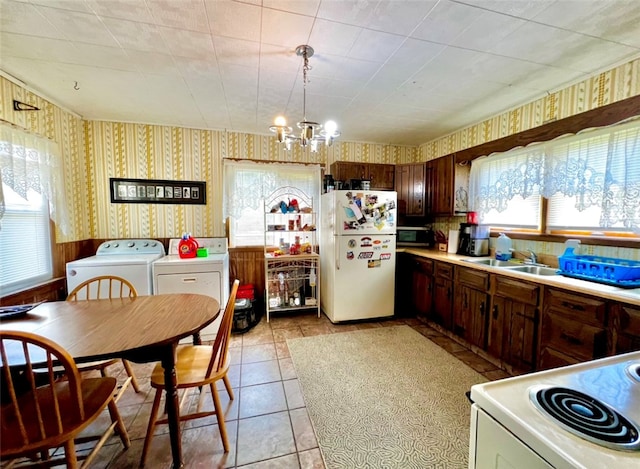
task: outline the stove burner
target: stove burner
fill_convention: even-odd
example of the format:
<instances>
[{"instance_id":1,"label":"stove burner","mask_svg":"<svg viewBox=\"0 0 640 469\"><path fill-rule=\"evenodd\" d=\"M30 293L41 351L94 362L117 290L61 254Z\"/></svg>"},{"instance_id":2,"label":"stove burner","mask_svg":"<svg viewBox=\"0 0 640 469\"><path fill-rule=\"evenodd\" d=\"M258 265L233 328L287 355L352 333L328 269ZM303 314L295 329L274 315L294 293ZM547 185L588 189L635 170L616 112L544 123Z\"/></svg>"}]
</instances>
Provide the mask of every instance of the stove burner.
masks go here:
<instances>
[{"instance_id":1,"label":"stove burner","mask_svg":"<svg viewBox=\"0 0 640 469\"><path fill-rule=\"evenodd\" d=\"M633 379L638 382L640 382L640 363L629 365L626 369L627 374Z\"/></svg>"},{"instance_id":2,"label":"stove burner","mask_svg":"<svg viewBox=\"0 0 640 469\"><path fill-rule=\"evenodd\" d=\"M605 404L590 396L575 390L559 387L535 387L530 390L530 398L533 404L545 415L556 421L563 428L573 434L591 442L613 449L632 451L640 450L640 432L639 427Z\"/></svg>"}]
</instances>

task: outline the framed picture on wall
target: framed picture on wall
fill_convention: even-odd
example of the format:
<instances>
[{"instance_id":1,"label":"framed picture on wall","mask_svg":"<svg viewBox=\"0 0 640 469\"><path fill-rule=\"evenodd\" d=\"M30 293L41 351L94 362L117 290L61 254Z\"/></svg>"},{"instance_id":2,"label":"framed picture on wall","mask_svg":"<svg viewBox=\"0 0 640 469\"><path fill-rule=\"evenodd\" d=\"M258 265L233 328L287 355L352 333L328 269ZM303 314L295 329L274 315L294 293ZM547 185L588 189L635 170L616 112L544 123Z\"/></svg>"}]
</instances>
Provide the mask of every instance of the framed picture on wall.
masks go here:
<instances>
[{"instance_id":1,"label":"framed picture on wall","mask_svg":"<svg viewBox=\"0 0 640 469\"><path fill-rule=\"evenodd\" d=\"M206 181L187 181L144 179L110 178L110 189L111 203L143 203L166 204L183 204L206 205Z\"/></svg>"}]
</instances>

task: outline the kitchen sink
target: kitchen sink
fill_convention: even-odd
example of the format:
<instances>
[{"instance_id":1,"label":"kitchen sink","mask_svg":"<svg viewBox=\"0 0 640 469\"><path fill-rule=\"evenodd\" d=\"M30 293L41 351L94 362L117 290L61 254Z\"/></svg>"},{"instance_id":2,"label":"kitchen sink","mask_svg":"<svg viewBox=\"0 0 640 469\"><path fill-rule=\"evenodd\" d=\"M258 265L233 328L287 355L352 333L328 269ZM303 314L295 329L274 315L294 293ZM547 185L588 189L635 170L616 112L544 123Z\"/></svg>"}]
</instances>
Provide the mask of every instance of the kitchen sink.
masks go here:
<instances>
[{"instance_id":1,"label":"kitchen sink","mask_svg":"<svg viewBox=\"0 0 640 469\"><path fill-rule=\"evenodd\" d=\"M509 261L505 261L494 259L465 259L465 261L476 264L489 266L500 267L504 267L521 266L521 264L516 262Z\"/></svg>"},{"instance_id":2,"label":"kitchen sink","mask_svg":"<svg viewBox=\"0 0 640 469\"><path fill-rule=\"evenodd\" d=\"M557 269L548 267L527 265L520 265L522 266L510 267L506 270L526 273L535 275L546 276L552 276L557 275Z\"/></svg>"}]
</instances>

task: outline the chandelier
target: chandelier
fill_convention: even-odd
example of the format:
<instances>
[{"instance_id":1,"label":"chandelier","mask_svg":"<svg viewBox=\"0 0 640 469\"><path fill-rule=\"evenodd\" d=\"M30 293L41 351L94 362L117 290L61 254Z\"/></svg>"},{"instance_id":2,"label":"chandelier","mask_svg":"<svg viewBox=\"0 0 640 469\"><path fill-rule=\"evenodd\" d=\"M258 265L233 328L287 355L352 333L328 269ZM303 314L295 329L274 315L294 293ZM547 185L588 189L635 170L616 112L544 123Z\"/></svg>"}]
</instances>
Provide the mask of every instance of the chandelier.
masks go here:
<instances>
[{"instance_id":1,"label":"chandelier","mask_svg":"<svg viewBox=\"0 0 640 469\"><path fill-rule=\"evenodd\" d=\"M298 142L302 148L309 146L312 152L317 152L319 147L323 143L328 146L332 144L334 139L340 135L335 122L331 120L327 121L324 125L306 119L306 88L308 81L308 73L311 68L308 59L314 55L314 49L308 45L301 45L296 48L296 55L303 57L303 120L297 122L297 126L300 131L298 136L292 133L292 128L288 126L284 116L278 116L269 130L276 133L277 143L284 143L287 150L290 150L293 142Z\"/></svg>"}]
</instances>

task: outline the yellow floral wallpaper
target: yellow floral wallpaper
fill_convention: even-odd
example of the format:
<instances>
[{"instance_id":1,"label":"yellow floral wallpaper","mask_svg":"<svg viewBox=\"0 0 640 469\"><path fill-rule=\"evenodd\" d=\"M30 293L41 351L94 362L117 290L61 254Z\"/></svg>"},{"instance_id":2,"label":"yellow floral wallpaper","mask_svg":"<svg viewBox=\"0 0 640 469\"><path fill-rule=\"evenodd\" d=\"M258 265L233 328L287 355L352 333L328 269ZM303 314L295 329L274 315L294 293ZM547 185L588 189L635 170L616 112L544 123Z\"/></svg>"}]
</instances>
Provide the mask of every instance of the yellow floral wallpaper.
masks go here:
<instances>
[{"instance_id":1,"label":"yellow floral wallpaper","mask_svg":"<svg viewBox=\"0 0 640 469\"><path fill-rule=\"evenodd\" d=\"M339 141L315 154L297 147L288 153L271 136L129 123L88 121L0 75L0 119L53 139L59 144L65 170L65 189L71 228L67 234L56 231L57 243L95 238L138 237L179 237L185 230L200 236L224 236L225 230L222 209L222 163L224 158L320 164L326 169L335 161L346 161L395 164L430 160L453 152L538 126L552 119L559 119L640 94L640 58L472 126L416 147ZM112 177L207 181L207 205L110 204L109 179ZM41 111L12 111L13 98L37 106Z\"/></svg>"}]
</instances>

